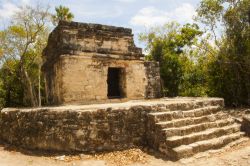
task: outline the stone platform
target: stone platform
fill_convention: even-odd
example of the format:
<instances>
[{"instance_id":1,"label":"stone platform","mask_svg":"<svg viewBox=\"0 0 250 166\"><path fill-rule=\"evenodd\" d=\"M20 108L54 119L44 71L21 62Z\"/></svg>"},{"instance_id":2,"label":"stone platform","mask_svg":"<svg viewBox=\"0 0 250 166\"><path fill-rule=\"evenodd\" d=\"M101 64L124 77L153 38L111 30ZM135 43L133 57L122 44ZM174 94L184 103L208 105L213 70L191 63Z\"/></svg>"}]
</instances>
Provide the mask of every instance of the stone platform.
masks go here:
<instances>
[{"instance_id":1,"label":"stone platform","mask_svg":"<svg viewBox=\"0 0 250 166\"><path fill-rule=\"evenodd\" d=\"M224 104L224 100L219 98L161 98L163 99L153 100L131 101L123 103L97 104L91 105L77 105L28 109L8 108L2 110L0 114L0 138L4 141L30 149L65 151L74 151L87 152L108 151L126 149L135 146L148 146L163 153L167 156L173 159L178 159L190 156L196 153L212 149L217 149L225 145L242 137L244 133L240 132L240 126L228 115L220 111Z\"/></svg>"}]
</instances>

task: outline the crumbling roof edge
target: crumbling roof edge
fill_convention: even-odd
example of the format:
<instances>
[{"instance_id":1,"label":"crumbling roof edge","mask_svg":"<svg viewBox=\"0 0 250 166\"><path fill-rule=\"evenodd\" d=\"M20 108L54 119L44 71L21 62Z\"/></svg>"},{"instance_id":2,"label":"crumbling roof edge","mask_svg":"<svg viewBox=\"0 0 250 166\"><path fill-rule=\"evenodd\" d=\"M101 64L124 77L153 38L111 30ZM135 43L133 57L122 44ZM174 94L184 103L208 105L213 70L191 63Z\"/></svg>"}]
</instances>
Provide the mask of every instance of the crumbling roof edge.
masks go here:
<instances>
[{"instance_id":1,"label":"crumbling roof edge","mask_svg":"<svg viewBox=\"0 0 250 166\"><path fill-rule=\"evenodd\" d=\"M100 24L90 23L86 23L71 21L72 22L66 21L60 21L58 25L58 27L69 26L69 27L78 28L89 28L94 29L92 28L99 30L103 30L117 32L125 32L133 34L132 33L132 29L130 28L121 27L108 25Z\"/></svg>"}]
</instances>

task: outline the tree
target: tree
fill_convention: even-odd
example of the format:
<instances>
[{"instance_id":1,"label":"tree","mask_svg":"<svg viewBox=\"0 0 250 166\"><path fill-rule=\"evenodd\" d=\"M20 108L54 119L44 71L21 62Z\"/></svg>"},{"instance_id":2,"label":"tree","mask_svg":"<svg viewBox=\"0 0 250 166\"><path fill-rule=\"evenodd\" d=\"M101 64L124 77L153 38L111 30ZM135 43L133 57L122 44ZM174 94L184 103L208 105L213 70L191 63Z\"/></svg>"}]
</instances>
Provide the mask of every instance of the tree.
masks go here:
<instances>
[{"instance_id":1,"label":"tree","mask_svg":"<svg viewBox=\"0 0 250 166\"><path fill-rule=\"evenodd\" d=\"M146 48L148 52L149 50L149 55L148 59L158 61L160 65L160 72L162 80L163 80L164 92L166 96L176 96L180 94L181 82L183 81L185 60L186 61L190 60L184 56L185 47L189 47L193 45L196 41L198 36L199 36L203 33L199 29L198 25L194 24L187 24L181 27L178 23L173 22L167 24L162 27L153 28L147 32L140 35L140 40L146 42Z\"/></svg>"},{"instance_id":2,"label":"tree","mask_svg":"<svg viewBox=\"0 0 250 166\"><path fill-rule=\"evenodd\" d=\"M183 60L184 65L184 69L183 80L181 84L181 88L180 95L183 96L208 96L208 94L210 90L208 85L209 81L208 76L209 67L208 67L210 63L214 61L218 52L217 47L213 44L211 44L212 39L212 35L208 33L203 33L203 35L199 36L195 42L193 42L191 47L186 47L184 52L183 54L186 60Z\"/></svg>"},{"instance_id":3,"label":"tree","mask_svg":"<svg viewBox=\"0 0 250 166\"><path fill-rule=\"evenodd\" d=\"M3 81L4 80L0 79L0 111L3 107L4 109L5 104L6 106L5 101L5 91L3 83Z\"/></svg>"},{"instance_id":4,"label":"tree","mask_svg":"<svg viewBox=\"0 0 250 166\"><path fill-rule=\"evenodd\" d=\"M0 59L2 63L6 65L6 67L10 73L10 75L14 77L16 73L23 89L23 94L24 99L23 104L29 106L38 106L40 102L38 100L38 95L37 95L40 90L37 86L39 83L37 79L40 77L39 71L40 71L39 63L41 63L41 54L42 50L45 46L48 35L48 28L47 24L49 21L49 16L48 9L38 5L34 8L29 6L21 7L19 11L15 14L9 27L4 30L0 32L0 45L1 55ZM18 62L17 72L12 72L11 67L7 64L12 61Z\"/></svg>"},{"instance_id":5,"label":"tree","mask_svg":"<svg viewBox=\"0 0 250 166\"><path fill-rule=\"evenodd\" d=\"M22 104L22 100L24 96L22 85L17 73L18 73L19 61L15 60L8 60L3 64L1 69L0 70L0 92L1 90L0 97L0 105L3 107L8 107L21 106Z\"/></svg>"},{"instance_id":6,"label":"tree","mask_svg":"<svg viewBox=\"0 0 250 166\"><path fill-rule=\"evenodd\" d=\"M55 8L56 14L52 16L53 21L54 25L56 25L60 22L58 21L72 21L74 17L74 15L69 11L71 10L67 7L63 6L59 5L61 6Z\"/></svg>"},{"instance_id":7,"label":"tree","mask_svg":"<svg viewBox=\"0 0 250 166\"><path fill-rule=\"evenodd\" d=\"M221 21L221 12L223 11L223 7L221 3L224 0L202 0L198 9L197 10L198 16L196 19L200 21L202 23L209 27L213 35L215 44L218 46L218 42L217 37L216 30L218 30L218 26L220 26L219 22Z\"/></svg>"},{"instance_id":8,"label":"tree","mask_svg":"<svg viewBox=\"0 0 250 166\"><path fill-rule=\"evenodd\" d=\"M214 60L209 64L209 76L210 96L219 96L225 98L226 105L234 105L234 106L250 104L250 23L249 25L250 17L250 0L202 0L201 4L197 10L198 12L198 20L207 25L210 26L210 29L215 31L217 27L213 25L219 25L222 30L222 36L219 42L218 53Z\"/></svg>"}]
</instances>

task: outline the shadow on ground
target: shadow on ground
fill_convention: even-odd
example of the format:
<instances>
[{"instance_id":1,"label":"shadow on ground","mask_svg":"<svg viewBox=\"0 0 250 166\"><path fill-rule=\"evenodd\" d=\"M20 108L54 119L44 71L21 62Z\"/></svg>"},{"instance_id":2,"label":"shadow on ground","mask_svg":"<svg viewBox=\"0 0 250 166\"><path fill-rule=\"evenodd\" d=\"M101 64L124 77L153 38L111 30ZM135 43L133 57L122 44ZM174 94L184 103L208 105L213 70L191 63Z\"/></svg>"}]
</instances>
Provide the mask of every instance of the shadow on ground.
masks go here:
<instances>
[{"instance_id":1,"label":"shadow on ground","mask_svg":"<svg viewBox=\"0 0 250 166\"><path fill-rule=\"evenodd\" d=\"M58 151L40 150L28 149L13 145L10 144L0 140L0 148L1 148L6 151L13 152L19 152L25 155L39 157L49 157L66 156L79 156L83 155L88 156L91 158L105 158L105 156L110 156L110 154L111 154L117 157L118 156L122 154L126 156L126 154L126 153L130 153L127 156L132 155L134 155L138 157L138 155L147 156L151 156L155 158L156 159L160 159L166 161L171 161L169 157L168 159L166 156L159 152L147 147L138 146L132 147L129 149L120 150L114 151L108 151L92 153L80 152L68 152Z\"/></svg>"}]
</instances>

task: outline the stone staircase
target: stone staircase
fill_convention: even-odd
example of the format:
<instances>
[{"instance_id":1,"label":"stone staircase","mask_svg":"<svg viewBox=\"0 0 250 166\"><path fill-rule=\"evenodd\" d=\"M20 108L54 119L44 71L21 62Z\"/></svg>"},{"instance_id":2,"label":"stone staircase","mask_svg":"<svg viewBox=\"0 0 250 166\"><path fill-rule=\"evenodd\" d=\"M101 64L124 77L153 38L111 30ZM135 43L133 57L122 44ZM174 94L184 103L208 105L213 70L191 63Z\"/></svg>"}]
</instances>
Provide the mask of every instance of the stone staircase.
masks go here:
<instances>
[{"instance_id":1,"label":"stone staircase","mask_svg":"<svg viewBox=\"0 0 250 166\"><path fill-rule=\"evenodd\" d=\"M189 157L197 153L206 151L212 149L218 149L226 145L243 137L244 133L240 131L240 124L235 123L234 119L227 114L221 111L222 105L201 105L197 108L192 108L192 107L187 110L174 110L164 109L160 112L149 113L147 122L148 132L147 136L148 144L168 157L173 160L177 160L183 158Z\"/></svg>"}]
</instances>

